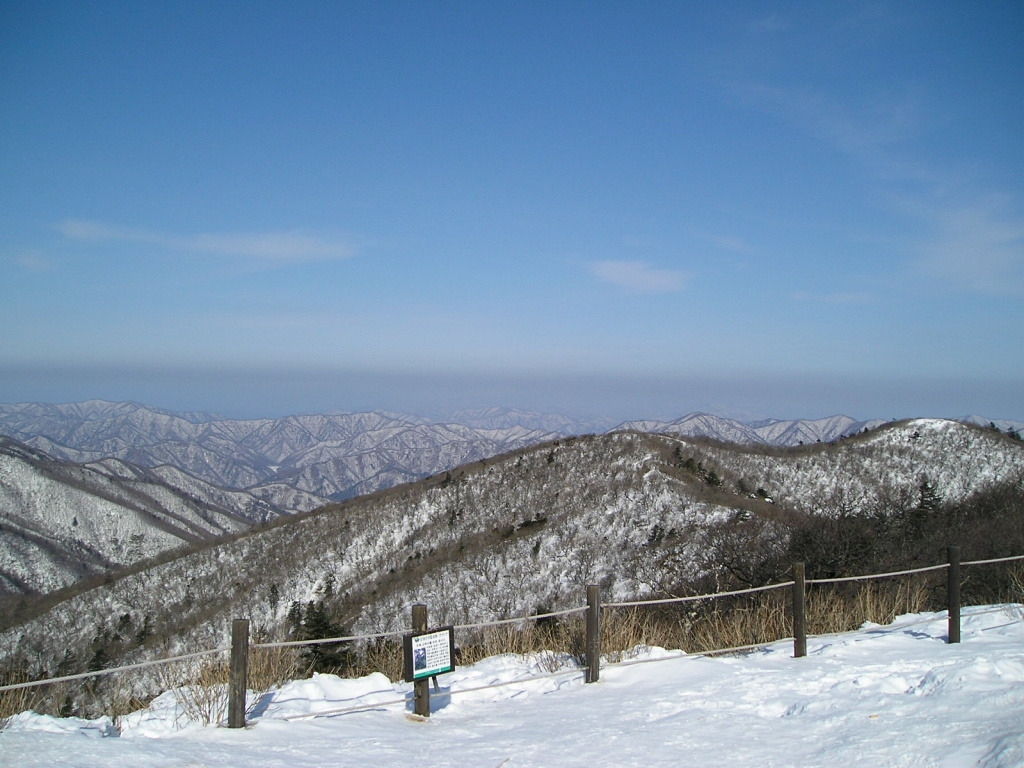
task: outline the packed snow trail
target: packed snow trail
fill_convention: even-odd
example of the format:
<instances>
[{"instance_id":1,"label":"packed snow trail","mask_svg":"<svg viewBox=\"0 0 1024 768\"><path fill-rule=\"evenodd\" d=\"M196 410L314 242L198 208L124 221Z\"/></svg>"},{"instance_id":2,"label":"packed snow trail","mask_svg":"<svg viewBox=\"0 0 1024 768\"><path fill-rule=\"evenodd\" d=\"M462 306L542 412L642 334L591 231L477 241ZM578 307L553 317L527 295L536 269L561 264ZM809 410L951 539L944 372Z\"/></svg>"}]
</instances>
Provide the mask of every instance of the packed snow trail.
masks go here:
<instances>
[{"instance_id":1,"label":"packed snow trail","mask_svg":"<svg viewBox=\"0 0 1024 768\"><path fill-rule=\"evenodd\" d=\"M120 736L108 720L55 719L24 712L0 736L0 766L85 768L161 768L259 766L263 768L310 768L324 766L550 767L635 766L751 767L818 766L1001 768L1024 767L1024 609L1015 605L964 610L961 644L947 645L944 613L902 617L894 625L808 641L808 657L794 660L790 642L741 656L704 658L648 648L639 657L657 662L603 668L599 684L582 685L580 672L477 691L457 692L538 674L537 662L514 656L495 657L442 677L443 689L455 695L434 698L435 711L428 722L412 721L401 704L342 715L295 720L283 719L360 704L373 704L402 698L411 687L376 675L352 681L324 675L286 685L258 707L249 729L177 726L174 693L162 695L147 709L122 719Z\"/></svg>"}]
</instances>

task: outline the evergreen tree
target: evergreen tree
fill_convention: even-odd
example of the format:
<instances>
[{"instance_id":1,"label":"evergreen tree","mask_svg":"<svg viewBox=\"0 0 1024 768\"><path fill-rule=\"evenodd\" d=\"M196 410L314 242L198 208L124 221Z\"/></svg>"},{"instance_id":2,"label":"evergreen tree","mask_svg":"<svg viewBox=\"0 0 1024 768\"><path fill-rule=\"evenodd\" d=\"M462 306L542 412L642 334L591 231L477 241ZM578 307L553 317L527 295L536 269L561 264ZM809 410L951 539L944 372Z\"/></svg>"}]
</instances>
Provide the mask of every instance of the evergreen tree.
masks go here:
<instances>
[{"instance_id":1,"label":"evergreen tree","mask_svg":"<svg viewBox=\"0 0 1024 768\"><path fill-rule=\"evenodd\" d=\"M918 487L919 499L917 509L928 515L935 513L941 509L942 499L935 489L934 485L925 476Z\"/></svg>"},{"instance_id":2,"label":"evergreen tree","mask_svg":"<svg viewBox=\"0 0 1024 768\"><path fill-rule=\"evenodd\" d=\"M287 614L286 620L293 634L300 635L303 623L303 610L301 604L297 601L292 601Z\"/></svg>"},{"instance_id":3,"label":"evergreen tree","mask_svg":"<svg viewBox=\"0 0 1024 768\"><path fill-rule=\"evenodd\" d=\"M272 614L276 614L276 613L280 598L280 594L279 589L276 583L271 583L268 594L268 603Z\"/></svg>"},{"instance_id":4,"label":"evergreen tree","mask_svg":"<svg viewBox=\"0 0 1024 768\"><path fill-rule=\"evenodd\" d=\"M150 616L148 614L144 616L142 625L136 634L136 640L141 646L153 633L152 625Z\"/></svg>"},{"instance_id":5,"label":"evergreen tree","mask_svg":"<svg viewBox=\"0 0 1024 768\"><path fill-rule=\"evenodd\" d=\"M345 628L332 621L322 601L310 601L306 606L302 624L302 640L315 640L345 635ZM341 643L319 643L307 647L303 654L304 659L313 671L326 672L336 672L348 665L350 654Z\"/></svg>"},{"instance_id":6,"label":"evergreen tree","mask_svg":"<svg viewBox=\"0 0 1024 768\"><path fill-rule=\"evenodd\" d=\"M919 541L927 535L932 527L938 524L938 514L942 507L942 498L926 475L921 480L918 489L918 503L906 513L903 534L906 545L911 541Z\"/></svg>"}]
</instances>

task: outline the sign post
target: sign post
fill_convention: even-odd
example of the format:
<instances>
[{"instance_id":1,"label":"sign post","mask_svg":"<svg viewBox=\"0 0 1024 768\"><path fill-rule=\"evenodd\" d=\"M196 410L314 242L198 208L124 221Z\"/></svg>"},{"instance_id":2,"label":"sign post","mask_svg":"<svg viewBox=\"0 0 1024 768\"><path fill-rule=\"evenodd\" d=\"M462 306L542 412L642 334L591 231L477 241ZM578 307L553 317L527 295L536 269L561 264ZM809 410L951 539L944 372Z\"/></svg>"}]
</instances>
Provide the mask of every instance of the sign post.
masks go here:
<instances>
[{"instance_id":1,"label":"sign post","mask_svg":"<svg viewBox=\"0 0 1024 768\"><path fill-rule=\"evenodd\" d=\"M422 604L417 604L412 607L412 625L414 631L403 638L404 654L404 680L414 684L414 711L417 716L430 717L430 704L429 679L439 674L450 672L455 669L454 634L454 627L445 627L427 631L427 607Z\"/></svg>"},{"instance_id":2,"label":"sign post","mask_svg":"<svg viewBox=\"0 0 1024 768\"><path fill-rule=\"evenodd\" d=\"M248 619L233 619L231 627L231 647L228 698L228 728L245 728L246 696L248 669L249 632L250 623Z\"/></svg>"}]
</instances>

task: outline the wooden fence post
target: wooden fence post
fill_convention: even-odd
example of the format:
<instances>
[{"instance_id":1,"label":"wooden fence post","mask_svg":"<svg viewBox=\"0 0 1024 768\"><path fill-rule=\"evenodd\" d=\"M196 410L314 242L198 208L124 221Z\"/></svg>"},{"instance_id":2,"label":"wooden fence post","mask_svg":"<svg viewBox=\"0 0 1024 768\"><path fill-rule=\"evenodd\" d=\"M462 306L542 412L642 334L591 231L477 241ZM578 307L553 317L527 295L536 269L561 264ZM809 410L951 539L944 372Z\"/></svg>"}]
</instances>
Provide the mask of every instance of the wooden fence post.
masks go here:
<instances>
[{"instance_id":1,"label":"wooden fence post","mask_svg":"<svg viewBox=\"0 0 1024 768\"><path fill-rule=\"evenodd\" d=\"M792 598L792 602L794 646L794 658L805 657L807 652L806 627L805 584L805 568L804 563L793 563L793 574L794 580Z\"/></svg>"},{"instance_id":2,"label":"wooden fence post","mask_svg":"<svg viewBox=\"0 0 1024 768\"><path fill-rule=\"evenodd\" d=\"M587 585L587 602L588 608L587 613L585 646L587 665L585 683L594 683L599 680L600 670L601 643L600 630L601 613L600 600L600 587L596 585Z\"/></svg>"},{"instance_id":3,"label":"wooden fence post","mask_svg":"<svg viewBox=\"0 0 1024 768\"><path fill-rule=\"evenodd\" d=\"M231 646L228 703L228 728L245 728L245 722L249 640L249 619L234 619L231 626Z\"/></svg>"},{"instance_id":4,"label":"wooden fence post","mask_svg":"<svg viewBox=\"0 0 1024 768\"><path fill-rule=\"evenodd\" d=\"M424 717L430 717L430 697L429 686L430 682L427 677L414 681L414 714ZM412 632L419 632L426 631L428 627L428 619L427 606L423 604L413 604L412 609Z\"/></svg>"},{"instance_id":5,"label":"wooden fence post","mask_svg":"<svg viewBox=\"0 0 1024 768\"><path fill-rule=\"evenodd\" d=\"M960 555L958 546L948 546L947 594L948 610L948 643L960 643L960 611L961 607L960 588Z\"/></svg>"}]
</instances>

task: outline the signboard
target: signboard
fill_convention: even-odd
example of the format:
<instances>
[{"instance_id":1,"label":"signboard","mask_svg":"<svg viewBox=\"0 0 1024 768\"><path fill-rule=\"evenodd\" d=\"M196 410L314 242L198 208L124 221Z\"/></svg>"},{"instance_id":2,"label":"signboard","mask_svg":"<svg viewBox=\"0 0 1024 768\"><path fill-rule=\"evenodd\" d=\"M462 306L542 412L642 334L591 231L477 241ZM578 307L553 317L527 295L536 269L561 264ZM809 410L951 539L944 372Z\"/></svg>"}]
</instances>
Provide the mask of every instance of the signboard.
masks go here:
<instances>
[{"instance_id":1,"label":"signboard","mask_svg":"<svg viewBox=\"0 0 1024 768\"><path fill-rule=\"evenodd\" d=\"M451 672L455 669L454 634L453 626L439 629L409 634L404 637L405 682L412 682L439 674Z\"/></svg>"}]
</instances>

